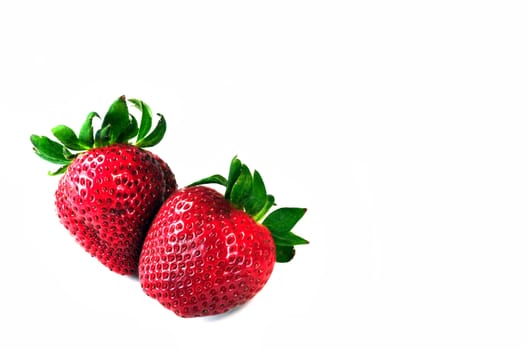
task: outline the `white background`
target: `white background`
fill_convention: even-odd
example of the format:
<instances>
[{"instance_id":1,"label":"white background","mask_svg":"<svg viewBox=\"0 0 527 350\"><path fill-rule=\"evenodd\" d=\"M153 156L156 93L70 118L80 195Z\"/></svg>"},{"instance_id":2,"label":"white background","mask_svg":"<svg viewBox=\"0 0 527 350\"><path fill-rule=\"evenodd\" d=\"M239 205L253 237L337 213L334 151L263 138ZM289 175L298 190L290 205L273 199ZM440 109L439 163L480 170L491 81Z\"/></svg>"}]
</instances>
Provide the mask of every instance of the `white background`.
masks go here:
<instances>
[{"instance_id":1,"label":"white background","mask_svg":"<svg viewBox=\"0 0 527 350\"><path fill-rule=\"evenodd\" d=\"M2 125L2 235L0 261L0 349L54 348L85 349L306 349L526 349L527 318L527 136L527 11L520 1L170 1L93 1L81 3L54 0L5 2L0 5L0 109ZM253 169L257 167L280 206L304 206L310 209L295 231L312 242L300 248L293 262L277 266L265 289L245 307L222 317L181 319L142 293L138 281L111 273L77 246L55 217L53 195L58 179L45 175L53 167L33 155L28 137L33 133L50 135L51 127L64 123L78 129L89 111L103 112L121 94L142 99L167 118L168 131L163 143L153 149L171 165L181 186L213 173L226 173L231 158L236 154Z\"/></svg>"}]
</instances>

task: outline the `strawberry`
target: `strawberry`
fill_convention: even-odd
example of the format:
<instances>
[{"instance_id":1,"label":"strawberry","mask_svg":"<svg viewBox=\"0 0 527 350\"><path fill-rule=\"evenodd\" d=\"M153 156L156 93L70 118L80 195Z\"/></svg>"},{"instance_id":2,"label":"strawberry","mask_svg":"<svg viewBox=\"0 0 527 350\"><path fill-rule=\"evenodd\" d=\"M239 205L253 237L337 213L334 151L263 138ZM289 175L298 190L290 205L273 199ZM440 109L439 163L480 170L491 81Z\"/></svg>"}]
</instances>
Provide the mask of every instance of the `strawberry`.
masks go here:
<instances>
[{"instance_id":1,"label":"strawberry","mask_svg":"<svg viewBox=\"0 0 527 350\"><path fill-rule=\"evenodd\" d=\"M207 316L226 312L250 300L264 287L271 275L276 262L288 262L293 258L295 245L309 243L290 231L306 212L306 208L280 208L266 215L274 203L274 196L268 195L260 174L255 170L253 174L236 156L231 163L228 180L220 175L211 176L176 191L162 206L154 219L145 239L139 262L139 277L142 288L147 295L157 300L168 309L183 317ZM203 185L212 183L226 186L225 196L212 188Z\"/></svg>"},{"instance_id":2,"label":"strawberry","mask_svg":"<svg viewBox=\"0 0 527 350\"><path fill-rule=\"evenodd\" d=\"M31 141L37 156L62 166L50 175L62 174L55 195L56 210L60 221L82 247L111 270L124 275L137 274L137 266L142 244L150 223L163 202L177 187L174 175L167 164L160 157L142 148L156 145L163 138L166 128L166 123L163 116L158 114L160 118L156 127L150 132L152 125L152 114L149 106L140 100L132 99L128 100L141 112L141 121L139 126L136 119L129 111L126 98L122 96L113 103L101 123L101 128L94 133L92 119L100 116L94 112L90 113L77 136L73 130L63 124L53 128L52 132L59 142L52 140L45 136L31 135Z\"/></svg>"}]
</instances>

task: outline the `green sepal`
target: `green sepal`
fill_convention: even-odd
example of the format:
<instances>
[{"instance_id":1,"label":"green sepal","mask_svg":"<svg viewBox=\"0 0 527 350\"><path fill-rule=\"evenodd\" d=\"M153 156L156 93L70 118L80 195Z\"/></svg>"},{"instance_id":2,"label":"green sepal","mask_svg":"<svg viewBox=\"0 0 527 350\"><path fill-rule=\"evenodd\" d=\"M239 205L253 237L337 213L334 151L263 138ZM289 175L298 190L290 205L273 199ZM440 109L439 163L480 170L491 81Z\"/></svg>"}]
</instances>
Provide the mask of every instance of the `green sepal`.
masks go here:
<instances>
[{"instance_id":1,"label":"green sepal","mask_svg":"<svg viewBox=\"0 0 527 350\"><path fill-rule=\"evenodd\" d=\"M276 246L292 246L296 245L309 244L309 241L291 232L286 232L288 233L282 233L274 234L273 237Z\"/></svg>"},{"instance_id":2,"label":"green sepal","mask_svg":"<svg viewBox=\"0 0 527 350\"><path fill-rule=\"evenodd\" d=\"M293 246L276 246L276 262L281 263L286 263L292 260L295 254L295 250Z\"/></svg>"},{"instance_id":3,"label":"green sepal","mask_svg":"<svg viewBox=\"0 0 527 350\"><path fill-rule=\"evenodd\" d=\"M152 125L152 112L150 108L147 104L140 100L132 98L128 100L142 113L137 136L137 142L143 140L150 130Z\"/></svg>"},{"instance_id":4,"label":"green sepal","mask_svg":"<svg viewBox=\"0 0 527 350\"><path fill-rule=\"evenodd\" d=\"M127 127L122 133L119 137L116 143L128 143L129 140L134 137L138 134L138 125L137 120L131 113L129 116L129 123Z\"/></svg>"},{"instance_id":5,"label":"green sepal","mask_svg":"<svg viewBox=\"0 0 527 350\"><path fill-rule=\"evenodd\" d=\"M273 195L267 195L266 198L264 205L260 210L259 212L253 215L253 219L258 222L262 221L261 220L267 213L272 206L275 205L275 199Z\"/></svg>"},{"instance_id":6,"label":"green sepal","mask_svg":"<svg viewBox=\"0 0 527 350\"><path fill-rule=\"evenodd\" d=\"M255 170L252 179L252 188L251 193L245 205L246 212L253 217L257 214L265 207L267 200L267 194L264 182L260 174Z\"/></svg>"},{"instance_id":7,"label":"green sepal","mask_svg":"<svg viewBox=\"0 0 527 350\"><path fill-rule=\"evenodd\" d=\"M94 133L93 118L100 118L98 113L92 112L87 115L78 135L68 126L59 125L51 130L53 134L59 142L53 141L47 137L34 135L30 137L35 153L44 160L65 166L48 174L53 175L64 173L72 160L82 152L98 147L103 147L113 144L129 144L131 139L136 138L135 145L139 147L150 147L159 143L166 132L166 121L163 115L157 114L160 118L154 130L150 132L152 121L152 113L150 107L140 100L130 98L131 103L142 112L140 126L137 120L128 110L127 100L124 95L112 103L102 121L99 129Z\"/></svg>"},{"instance_id":8,"label":"green sepal","mask_svg":"<svg viewBox=\"0 0 527 350\"><path fill-rule=\"evenodd\" d=\"M304 208L295 208L283 207L285 208L280 208L272 212L266 217L262 223L265 226L274 234L285 234L291 231L298 221L305 215L306 209Z\"/></svg>"},{"instance_id":9,"label":"green sepal","mask_svg":"<svg viewBox=\"0 0 527 350\"><path fill-rule=\"evenodd\" d=\"M224 186L228 185L227 184L227 180L224 176L217 174L206 178L199 180L188 185L188 187L199 186L197 185L214 184L218 184Z\"/></svg>"},{"instance_id":10,"label":"green sepal","mask_svg":"<svg viewBox=\"0 0 527 350\"><path fill-rule=\"evenodd\" d=\"M241 170L240 170L242 165L241 161L235 156L232 160L230 165L228 178L226 188L225 194L225 198L229 199L231 196L232 187L239 176Z\"/></svg>"},{"instance_id":11,"label":"green sepal","mask_svg":"<svg viewBox=\"0 0 527 350\"><path fill-rule=\"evenodd\" d=\"M54 176L59 175L65 173L69 165L69 164L65 165L64 165L56 170L57 171L51 172L53 171L48 171L48 175L50 176Z\"/></svg>"},{"instance_id":12,"label":"green sepal","mask_svg":"<svg viewBox=\"0 0 527 350\"><path fill-rule=\"evenodd\" d=\"M272 212L266 217L262 223L270 231L276 246L276 262L287 262L291 260L295 254L294 245L309 244L307 240L291 232L291 230L304 215L307 209L303 208L289 208L280 208Z\"/></svg>"},{"instance_id":13,"label":"green sepal","mask_svg":"<svg viewBox=\"0 0 527 350\"><path fill-rule=\"evenodd\" d=\"M63 154L65 158L71 162L75 157L76 155L72 153L71 153L67 147L63 147Z\"/></svg>"},{"instance_id":14,"label":"green sepal","mask_svg":"<svg viewBox=\"0 0 527 350\"><path fill-rule=\"evenodd\" d=\"M79 144L84 147L85 150L91 149L94 145L94 140L93 119L94 117L101 118L96 112L90 112L86 118L80 130L79 135Z\"/></svg>"},{"instance_id":15,"label":"green sepal","mask_svg":"<svg viewBox=\"0 0 527 350\"><path fill-rule=\"evenodd\" d=\"M152 132L142 139L136 142L136 146L141 147L151 147L157 145L161 141L164 136L167 127L166 125L166 121L163 115L159 113L156 114L160 117L158 123Z\"/></svg>"},{"instance_id":16,"label":"green sepal","mask_svg":"<svg viewBox=\"0 0 527 350\"><path fill-rule=\"evenodd\" d=\"M81 146L78 138L74 131L70 128L64 125L59 125L52 129L53 135L65 146L71 150L80 151L84 150L84 147Z\"/></svg>"},{"instance_id":17,"label":"green sepal","mask_svg":"<svg viewBox=\"0 0 527 350\"><path fill-rule=\"evenodd\" d=\"M43 159L52 163L57 164L63 165L70 164L71 160L67 158L64 153L64 146L57 142L52 140L45 136L31 135L30 140L34 147L33 149L37 155Z\"/></svg>"},{"instance_id":18,"label":"green sepal","mask_svg":"<svg viewBox=\"0 0 527 350\"><path fill-rule=\"evenodd\" d=\"M101 130L105 129L109 132L108 135L108 142L103 144L103 145L116 143L118 139L119 140L122 133L125 132L129 124L129 114L125 96L123 95L114 102L110 107L104 118L101 126ZM112 128L106 129L109 125Z\"/></svg>"},{"instance_id":19,"label":"green sepal","mask_svg":"<svg viewBox=\"0 0 527 350\"><path fill-rule=\"evenodd\" d=\"M242 164L240 168L240 172L237 178L233 183L229 199L233 205L237 208L244 208L244 207L252 192L252 177L250 171L246 165Z\"/></svg>"},{"instance_id":20,"label":"green sepal","mask_svg":"<svg viewBox=\"0 0 527 350\"><path fill-rule=\"evenodd\" d=\"M112 128L110 124L100 129L95 133L95 137L94 146L97 147L102 147L106 146L110 144L111 136L111 130Z\"/></svg>"}]
</instances>

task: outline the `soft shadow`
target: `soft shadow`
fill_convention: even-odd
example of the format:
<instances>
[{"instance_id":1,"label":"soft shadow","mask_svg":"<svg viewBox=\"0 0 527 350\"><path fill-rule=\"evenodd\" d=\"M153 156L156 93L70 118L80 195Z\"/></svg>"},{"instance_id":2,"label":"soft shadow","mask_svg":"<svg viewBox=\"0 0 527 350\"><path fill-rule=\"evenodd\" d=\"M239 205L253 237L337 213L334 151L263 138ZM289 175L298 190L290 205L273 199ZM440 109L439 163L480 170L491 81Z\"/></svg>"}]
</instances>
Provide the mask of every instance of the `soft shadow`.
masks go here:
<instances>
[{"instance_id":1,"label":"soft shadow","mask_svg":"<svg viewBox=\"0 0 527 350\"><path fill-rule=\"evenodd\" d=\"M243 304L238 306L233 309L223 313L217 315L207 316L201 317L206 321L211 322L215 322L220 321L233 316L233 315L237 313L244 308L245 308L248 303L249 302L247 302Z\"/></svg>"},{"instance_id":2,"label":"soft shadow","mask_svg":"<svg viewBox=\"0 0 527 350\"><path fill-rule=\"evenodd\" d=\"M139 279L139 276L137 272L136 274L130 275L128 275L124 276L131 280L136 281L140 280Z\"/></svg>"}]
</instances>

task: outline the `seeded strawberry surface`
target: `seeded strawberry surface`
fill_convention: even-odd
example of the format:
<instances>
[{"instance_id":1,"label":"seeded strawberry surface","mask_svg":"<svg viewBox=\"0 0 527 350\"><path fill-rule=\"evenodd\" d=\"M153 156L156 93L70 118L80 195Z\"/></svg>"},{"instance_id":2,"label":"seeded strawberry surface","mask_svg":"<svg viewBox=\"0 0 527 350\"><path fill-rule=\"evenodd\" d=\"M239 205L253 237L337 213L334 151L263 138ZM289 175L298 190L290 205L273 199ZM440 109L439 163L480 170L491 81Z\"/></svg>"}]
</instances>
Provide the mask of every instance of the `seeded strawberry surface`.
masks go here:
<instances>
[{"instance_id":1,"label":"seeded strawberry surface","mask_svg":"<svg viewBox=\"0 0 527 350\"><path fill-rule=\"evenodd\" d=\"M166 130L166 122L163 116L158 113L158 122L153 129L152 111L146 103L137 99L128 99L123 95L114 101L101 121L100 128L94 128L93 119L102 119L97 112L89 112L78 133L66 125L59 125L51 129L57 141L53 140L46 136L31 135L30 140L37 155L43 159L61 167L48 175L63 175L60 179L55 195L55 203L60 221L84 248L89 253L113 271L127 275L136 274L138 261L142 244L150 223L163 201L177 189L176 179L169 166L157 155L144 148L157 145L162 139ZM140 123L129 110L128 103L141 113Z\"/></svg>"},{"instance_id":2,"label":"seeded strawberry surface","mask_svg":"<svg viewBox=\"0 0 527 350\"><path fill-rule=\"evenodd\" d=\"M158 145L166 132L166 122L162 114L156 113L159 118L153 130L152 111L146 103L137 99L126 99L124 95L114 101L101 121L100 128L94 129L93 120L102 118L95 112L89 112L78 134L67 125L58 125L51 130L57 141L45 136L31 135L30 140L37 156L60 167L48 175L62 175L55 193L55 203L59 220L86 251L111 270L124 275L138 275L143 291L168 309L183 317L209 316L226 312L250 300L262 289L269 279L276 262L289 262L295 255L295 246L310 243L291 231L306 212L306 208L286 207L275 209L275 197L267 192L263 179L257 171L253 172L236 157L232 158L228 177L216 174L194 182L187 187L179 190L172 170L160 157L144 148ZM217 184L225 187L225 193L221 194L205 184ZM140 121L129 111L128 102L141 113Z\"/></svg>"},{"instance_id":3,"label":"seeded strawberry surface","mask_svg":"<svg viewBox=\"0 0 527 350\"><path fill-rule=\"evenodd\" d=\"M162 168L151 153L130 145L118 144L90 150L78 156L72 163L60 181L56 194L56 206L60 221L75 237L85 250L113 271L123 274L136 274L141 245L150 223L165 196L166 184Z\"/></svg>"},{"instance_id":4,"label":"seeded strawberry surface","mask_svg":"<svg viewBox=\"0 0 527 350\"><path fill-rule=\"evenodd\" d=\"M234 208L220 193L208 187L198 186L178 190L164 203L151 226L143 246L139 267L139 275L142 286L146 294L156 299L167 308L184 317L211 315L225 312L251 299L267 282L272 272L275 261L275 247L269 230L255 221L243 211Z\"/></svg>"},{"instance_id":5,"label":"seeded strawberry surface","mask_svg":"<svg viewBox=\"0 0 527 350\"><path fill-rule=\"evenodd\" d=\"M154 159L162 171L165 183L165 190L164 194L163 201L169 197L177 188L177 183L174 174L168 164L157 155L149 151L143 150L151 155Z\"/></svg>"}]
</instances>

